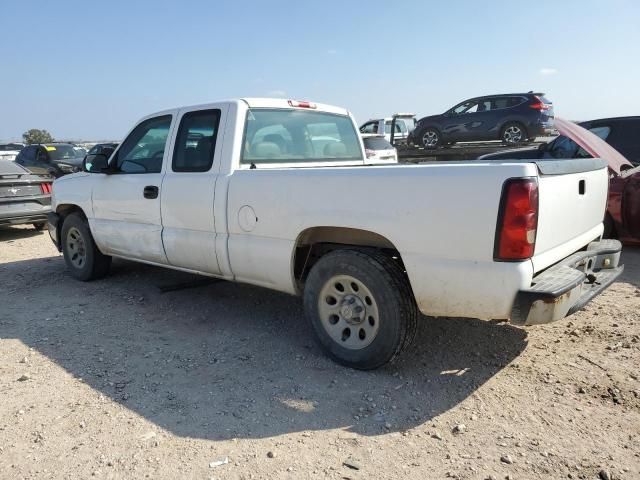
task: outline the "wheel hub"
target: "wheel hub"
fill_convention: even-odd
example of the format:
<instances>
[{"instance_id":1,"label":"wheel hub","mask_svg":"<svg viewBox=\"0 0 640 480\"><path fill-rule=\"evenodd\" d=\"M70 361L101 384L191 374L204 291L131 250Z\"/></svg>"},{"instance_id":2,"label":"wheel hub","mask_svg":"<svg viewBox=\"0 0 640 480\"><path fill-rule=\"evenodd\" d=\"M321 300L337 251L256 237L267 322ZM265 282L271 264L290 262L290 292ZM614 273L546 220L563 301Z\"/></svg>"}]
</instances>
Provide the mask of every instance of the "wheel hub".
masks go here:
<instances>
[{"instance_id":1,"label":"wheel hub","mask_svg":"<svg viewBox=\"0 0 640 480\"><path fill-rule=\"evenodd\" d=\"M356 350L364 348L371 344L378 334L380 321L378 308L375 297L366 285L358 279L349 275L335 275L327 281L322 289L318 298L318 310L321 320L321 325L334 342L347 349Z\"/></svg>"},{"instance_id":2,"label":"wheel hub","mask_svg":"<svg viewBox=\"0 0 640 480\"><path fill-rule=\"evenodd\" d=\"M341 302L340 310L340 314L346 322L352 325L356 325L362 322L366 315L366 308L364 303L357 295L346 295Z\"/></svg>"},{"instance_id":3,"label":"wheel hub","mask_svg":"<svg viewBox=\"0 0 640 480\"><path fill-rule=\"evenodd\" d=\"M78 228L72 227L69 231L66 239L69 258L74 267L81 268L84 266L86 259L86 251L84 239Z\"/></svg>"}]
</instances>

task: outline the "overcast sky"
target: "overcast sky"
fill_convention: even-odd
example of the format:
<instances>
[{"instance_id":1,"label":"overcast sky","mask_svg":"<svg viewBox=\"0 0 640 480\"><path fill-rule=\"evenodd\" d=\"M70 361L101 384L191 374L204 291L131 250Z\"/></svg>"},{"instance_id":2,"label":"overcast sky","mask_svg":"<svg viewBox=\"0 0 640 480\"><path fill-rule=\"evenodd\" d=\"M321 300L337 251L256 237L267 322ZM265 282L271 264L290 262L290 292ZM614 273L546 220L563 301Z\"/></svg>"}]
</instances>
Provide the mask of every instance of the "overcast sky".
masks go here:
<instances>
[{"instance_id":1,"label":"overcast sky","mask_svg":"<svg viewBox=\"0 0 640 480\"><path fill-rule=\"evenodd\" d=\"M466 98L486 94L535 90L545 92L554 103L556 115L581 120L618 115L640 115L640 61L640 2L632 0L515 2L511 1L375 1L324 0L311 3L304 1L107 1L103 2L2 0L0 30L0 140L16 139L29 128L44 128L60 139L120 139L139 117L165 108L244 96L279 96L328 103L350 108L359 123L376 116L409 111L421 116L439 113Z\"/></svg>"}]
</instances>

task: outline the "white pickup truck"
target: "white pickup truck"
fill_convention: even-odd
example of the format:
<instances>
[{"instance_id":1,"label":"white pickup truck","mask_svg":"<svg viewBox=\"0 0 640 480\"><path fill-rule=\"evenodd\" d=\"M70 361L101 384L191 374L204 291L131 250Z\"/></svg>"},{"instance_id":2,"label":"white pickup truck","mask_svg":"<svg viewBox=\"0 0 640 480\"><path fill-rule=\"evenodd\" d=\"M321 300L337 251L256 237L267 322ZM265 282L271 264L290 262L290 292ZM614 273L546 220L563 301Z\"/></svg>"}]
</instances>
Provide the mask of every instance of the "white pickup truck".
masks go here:
<instances>
[{"instance_id":1,"label":"white pickup truck","mask_svg":"<svg viewBox=\"0 0 640 480\"><path fill-rule=\"evenodd\" d=\"M510 320L519 326L554 321L575 312L614 281L624 267L619 266L620 242L601 239L607 194L607 166L599 159L523 161L442 162L425 165L368 165L356 124L348 111L333 106L277 99L241 99L164 111L141 119L108 160L104 155L88 155L82 172L56 179L48 230L73 276L84 281L106 276L113 256L259 286L304 297L305 312L324 351L338 362L359 369L376 368L395 358L413 339L420 314Z\"/></svg>"}]
</instances>

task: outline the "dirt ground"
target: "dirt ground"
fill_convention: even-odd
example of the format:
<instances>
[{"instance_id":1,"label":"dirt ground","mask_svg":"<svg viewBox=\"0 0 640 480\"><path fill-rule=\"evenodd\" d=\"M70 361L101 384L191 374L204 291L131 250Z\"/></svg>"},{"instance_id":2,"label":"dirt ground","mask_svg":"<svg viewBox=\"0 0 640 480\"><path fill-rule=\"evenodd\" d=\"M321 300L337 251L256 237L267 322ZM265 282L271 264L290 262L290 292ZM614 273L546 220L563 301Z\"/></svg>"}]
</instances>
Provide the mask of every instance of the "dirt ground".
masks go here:
<instances>
[{"instance_id":1,"label":"dirt ground","mask_svg":"<svg viewBox=\"0 0 640 480\"><path fill-rule=\"evenodd\" d=\"M199 277L124 261L115 261L109 278L85 284L72 279L46 234L24 227L0 230L0 479L55 478L334 479L458 478L463 479L640 478L640 249L627 248L622 257L627 269L622 279L575 316L552 325L523 329L504 324L453 318L423 318L416 343L396 364L373 372L354 371L336 365L321 354L305 321L299 299L253 287L222 282L202 282L182 288Z\"/></svg>"}]
</instances>

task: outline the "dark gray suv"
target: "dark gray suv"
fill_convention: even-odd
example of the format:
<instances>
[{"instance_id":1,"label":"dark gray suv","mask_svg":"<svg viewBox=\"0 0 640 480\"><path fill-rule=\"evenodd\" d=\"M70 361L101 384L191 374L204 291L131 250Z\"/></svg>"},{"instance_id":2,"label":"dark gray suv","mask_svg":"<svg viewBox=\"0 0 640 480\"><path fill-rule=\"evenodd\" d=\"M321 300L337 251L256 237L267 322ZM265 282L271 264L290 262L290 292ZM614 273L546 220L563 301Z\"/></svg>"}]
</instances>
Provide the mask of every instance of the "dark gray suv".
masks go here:
<instances>
[{"instance_id":1,"label":"dark gray suv","mask_svg":"<svg viewBox=\"0 0 640 480\"><path fill-rule=\"evenodd\" d=\"M553 133L553 104L541 93L528 92L485 96L465 100L442 114L421 118L409 138L409 143L430 149L453 144L457 142L499 140L508 145L517 145L533 141L537 137Z\"/></svg>"}]
</instances>

